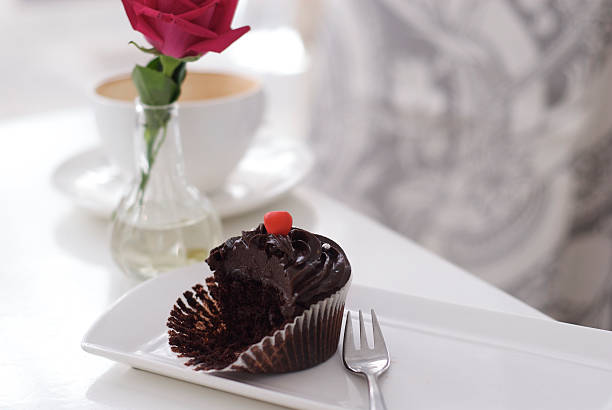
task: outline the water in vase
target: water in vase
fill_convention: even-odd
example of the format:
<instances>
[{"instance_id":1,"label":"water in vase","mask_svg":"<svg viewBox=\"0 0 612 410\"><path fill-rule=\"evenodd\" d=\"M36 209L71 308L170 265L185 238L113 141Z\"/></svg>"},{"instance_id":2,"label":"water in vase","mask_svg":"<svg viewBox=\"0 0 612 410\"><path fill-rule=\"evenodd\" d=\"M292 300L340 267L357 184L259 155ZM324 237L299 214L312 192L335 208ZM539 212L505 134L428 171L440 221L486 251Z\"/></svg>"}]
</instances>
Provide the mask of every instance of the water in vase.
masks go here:
<instances>
[{"instance_id":1,"label":"water in vase","mask_svg":"<svg viewBox=\"0 0 612 410\"><path fill-rule=\"evenodd\" d=\"M147 226L135 226L120 220L115 223L111 240L111 248L115 259L124 271L138 277L150 278L161 272L170 270L193 263L202 262L207 258L210 250L219 245L222 241L220 229L217 228L217 223L207 216L202 219L188 220L170 225L153 227Z\"/></svg>"}]
</instances>

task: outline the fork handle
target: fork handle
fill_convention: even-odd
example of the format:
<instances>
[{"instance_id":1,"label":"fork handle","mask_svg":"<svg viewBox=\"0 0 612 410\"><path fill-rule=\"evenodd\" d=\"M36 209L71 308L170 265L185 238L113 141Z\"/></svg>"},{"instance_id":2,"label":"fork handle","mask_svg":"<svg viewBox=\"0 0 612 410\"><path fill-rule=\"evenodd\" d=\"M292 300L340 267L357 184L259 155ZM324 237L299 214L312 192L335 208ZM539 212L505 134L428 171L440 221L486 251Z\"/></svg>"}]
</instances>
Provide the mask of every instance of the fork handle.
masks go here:
<instances>
[{"instance_id":1,"label":"fork handle","mask_svg":"<svg viewBox=\"0 0 612 410\"><path fill-rule=\"evenodd\" d=\"M373 374L365 374L367 380L369 393L369 406L370 410L387 410L382 393L378 385L377 376Z\"/></svg>"}]
</instances>

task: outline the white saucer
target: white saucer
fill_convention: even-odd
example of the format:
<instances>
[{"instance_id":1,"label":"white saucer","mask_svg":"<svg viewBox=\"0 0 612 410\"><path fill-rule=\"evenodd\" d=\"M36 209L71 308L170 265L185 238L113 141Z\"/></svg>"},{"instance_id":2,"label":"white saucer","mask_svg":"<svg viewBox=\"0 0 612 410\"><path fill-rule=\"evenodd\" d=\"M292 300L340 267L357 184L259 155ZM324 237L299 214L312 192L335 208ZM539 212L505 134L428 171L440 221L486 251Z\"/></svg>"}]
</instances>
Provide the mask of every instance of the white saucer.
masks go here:
<instances>
[{"instance_id":1,"label":"white saucer","mask_svg":"<svg viewBox=\"0 0 612 410\"><path fill-rule=\"evenodd\" d=\"M223 186L207 194L222 218L238 215L268 204L286 193L304 178L312 167L314 161L311 151L303 142L283 138L261 137L255 140L253 145ZM52 177L53 183L58 190L74 201L76 205L101 217L108 218L120 199L128 182L114 165L110 164L102 149L98 147L78 154L68 159L57 168Z\"/></svg>"}]
</instances>

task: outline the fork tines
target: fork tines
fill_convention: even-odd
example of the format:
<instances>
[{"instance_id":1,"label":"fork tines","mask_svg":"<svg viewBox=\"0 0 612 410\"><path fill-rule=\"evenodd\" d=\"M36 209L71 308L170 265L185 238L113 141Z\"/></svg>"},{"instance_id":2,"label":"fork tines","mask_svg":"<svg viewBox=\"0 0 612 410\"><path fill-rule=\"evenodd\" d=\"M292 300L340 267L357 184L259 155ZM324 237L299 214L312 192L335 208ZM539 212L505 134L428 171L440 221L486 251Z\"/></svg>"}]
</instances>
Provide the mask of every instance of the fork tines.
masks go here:
<instances>
[{"instance_id":1,"label":"fork tines","mask_svg":"<svg viewBox=\"0 0 612 410\"><path fill-rule=\"evenodd\" d=\"M365 325L362 311L359 309L360 339L360 347L357 349L354 342L353 329L350 311L347 311L343 344L345 349L348 347L353 350L359 350L365 348L370 348L366 335ZM371 313L373 333L374 348L370 350L387 350L384 338L380 326L379 322L374 309L371 309Z\"/></svg>"}]
</instances>

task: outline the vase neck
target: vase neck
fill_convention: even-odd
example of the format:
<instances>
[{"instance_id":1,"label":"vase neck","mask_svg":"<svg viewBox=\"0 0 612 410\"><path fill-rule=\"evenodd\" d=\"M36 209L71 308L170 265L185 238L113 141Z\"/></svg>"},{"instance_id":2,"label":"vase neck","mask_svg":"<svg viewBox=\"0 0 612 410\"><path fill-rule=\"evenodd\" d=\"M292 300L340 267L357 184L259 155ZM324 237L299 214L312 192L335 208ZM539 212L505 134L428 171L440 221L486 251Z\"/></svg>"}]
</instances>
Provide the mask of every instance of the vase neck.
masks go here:
<instances>
[{"instance_id":1,"label":"vase neck","mask_svg":"<svg viewBox=\"0 0 612 410\"><path fill-rule=\"evenodd\" d=\"M147 171L154 172L155 168L163 168L167 171L178 172L183 171L177 165L182 165L183 160L182 155L182 151L177 118L177 106L174 104L166 106L148 106L138 103L136 104L137 122L135 140L135 149L139 171ZM180 169L173 170L165 169L169 167Z\"/></svg>"},{"instance_id":2,"label":"vase neck","mask_svg":"<svg viewBox=\"0 0 612 410\"><path fill-rule=\"evenodd\" d=\"M142 179L143 192L157 190L160 185L178 188L185 184L184 163L178 121L178 108L176 103L164 106L148 106L136 101L137 123L134 148L135 146L136 163L138 167L138 177Z\"/></svg>"}]
</instances>

